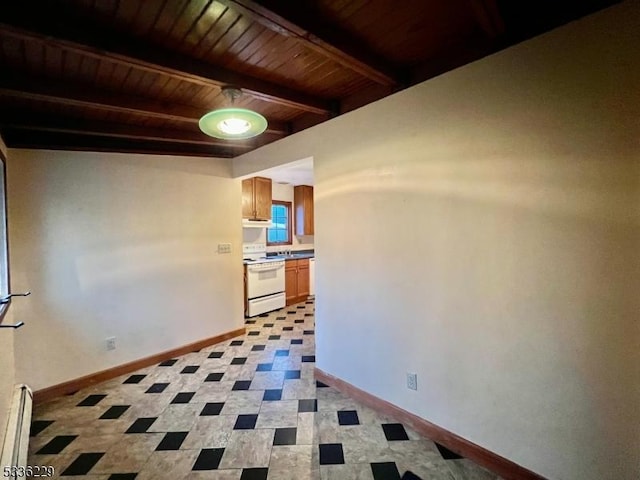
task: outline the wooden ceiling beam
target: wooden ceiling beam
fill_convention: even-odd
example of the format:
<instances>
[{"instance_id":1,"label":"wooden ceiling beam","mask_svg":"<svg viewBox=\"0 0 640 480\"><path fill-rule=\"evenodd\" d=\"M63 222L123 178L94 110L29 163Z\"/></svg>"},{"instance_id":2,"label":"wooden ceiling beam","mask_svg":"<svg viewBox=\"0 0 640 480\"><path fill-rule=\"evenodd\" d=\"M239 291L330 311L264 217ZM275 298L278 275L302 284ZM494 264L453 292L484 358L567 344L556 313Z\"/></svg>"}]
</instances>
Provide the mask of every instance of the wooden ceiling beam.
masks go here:
<instances>
[{"instance_id":1,"label":"wooden ceiling beam","mask_svg":"<svg viewBox=\"0 0 640 480\"><path fill-rule=\"evenodd\" d=\"M32 6L19 2L0 2L0 31L5 35L60 48L86 56L115 62L127 66L202 85L221 87L228 85L239 87L246 93L261 100L304 111L321 114L327 113L330 109L328 101L268 81L204 62L167 49L158 45L153 45L121 32L105 28L79 17L77 12L46 2L38 5L38 11L34 13Z\"/></svg>"},{"instance_id":2,"label":"wooden ceiling beam","mask_svg":"<svg viewBox=\"0 0 640 480\"><path fill-rule=\"evenodd\" d=\"M50 80L43 80L35 81L24 78L20 79L13 77L0 77L0 95L16 98L50 102L65 105L91 108L138 115L172 121L178 121L193 124L197 124L200 118L207 112L193 107L163 102L158 102L136 96L107 92L100 92L79 86L71 86L67 83L60 83ZM285 122L269 121L266 133L278 135L286 135L290 133L290 126Z\"/></svg>"},{"instance_id":3,"label":"wooden ceiling beam","mask_svg":"<svg viewBox=\"0 0 640 480\"><path fill-rule=\"evenodd\" d=\"M402 83L397 69L373 53L354 37L338 27L320 19L316 12L310 10L307 3L298 1L260 0L216 0L237 11L279 34L295 38L314 51L319 53L333 61L360 74L373 81L382 85L393 86Z\"/></svg>"},{"instance_id":4,"label":"wooden ceiling beam","mask_svg":"<svg viewBox=\"0 0 640 480\"><path fill-rule=\"evenodd\" d=\"M70 133L41 131L36 136L32 131L9 128L2 128L2 135L8 147L13 148L29 148L76 151L138 153L161 155L173 155L196 156L224 158L232 158L244 152L217 146L161 142L138 139L118 138L109 138L101 136L79 135Z\"/></svg>"},{"instance_id":5,"label":"wooden ceiling beam","mask_svg":"<svg viewBox=\"0 0 640 480\"><path fill-rule=\"evenodd\" d=\"M216 139L195 131L191 131L118 124L106 122L38 115L26 115L13 112L3 112L0 122L0 127L24 130L69 133L83 135L92 135L104 137L110 137L176 143L216 146L243 151L249 150L256 147L256 143L252 140L238 141L228 141Z\"/></svg>"}]
</instances>

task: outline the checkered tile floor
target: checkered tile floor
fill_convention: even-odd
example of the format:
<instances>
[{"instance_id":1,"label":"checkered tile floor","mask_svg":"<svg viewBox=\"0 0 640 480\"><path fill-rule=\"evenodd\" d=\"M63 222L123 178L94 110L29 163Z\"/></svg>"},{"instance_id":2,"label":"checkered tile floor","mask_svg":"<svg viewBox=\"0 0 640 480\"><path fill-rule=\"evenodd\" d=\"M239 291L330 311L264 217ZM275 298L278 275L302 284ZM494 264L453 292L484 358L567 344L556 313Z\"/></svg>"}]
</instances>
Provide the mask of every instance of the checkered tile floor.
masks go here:
<instances>
[{"instance_id":1,"label":"checkered tile floor","mask_svg":"<svg viewBox=\"0 0 640 480\"><path fill-rule=\"evenodd\" d=\"M247 321L247 335L136 372L35 407L31 432L29 465L54 465L57 476L105 480L161 479L278 480L398 480L409 470L423 480L497 480L496 476L419 435L410 429L364 406L314 379L314 302L308 301Z\"/></svg>"}]
</instances>

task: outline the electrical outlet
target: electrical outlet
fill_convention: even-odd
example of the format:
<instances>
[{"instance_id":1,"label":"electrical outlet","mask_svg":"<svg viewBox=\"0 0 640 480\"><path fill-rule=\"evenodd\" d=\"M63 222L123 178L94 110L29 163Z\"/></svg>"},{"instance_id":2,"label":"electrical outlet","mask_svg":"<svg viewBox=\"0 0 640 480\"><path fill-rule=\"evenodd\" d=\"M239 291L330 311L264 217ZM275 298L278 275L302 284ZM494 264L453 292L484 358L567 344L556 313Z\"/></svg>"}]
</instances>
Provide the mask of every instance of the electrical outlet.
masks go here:
<instances>
[{"instance_id":1,"label":"electrical outlet","mask_svg":"<svg viewBox=\"0 0 640 480\"><path fill-rule=\"evenodd\" d=\"M217 250L219 254L230 253L231 253L231 244L229 243L221 243L219 244L218 245L218 250Z\"/></svg>"},{"instance_id":2,"label":"electrical outlet","mask_svg":"<svg viewBox=\"0 0 640 480\"><path fill-rule=\"evenodd\" d=\"M108 337L106 340L106 346L107 350L115 350L116 348L116 337Z\"/></svg>"},{"instance_id":3,"label":"electrical outlet","mask_svg":"<svg viewBox=\"0 0 640 480\"><path fill-rule=\"evenodd\" d=\"M417 374L415 373L407 373L407 388L413 390L417 390Z\"/></svg>"}]
</instances>

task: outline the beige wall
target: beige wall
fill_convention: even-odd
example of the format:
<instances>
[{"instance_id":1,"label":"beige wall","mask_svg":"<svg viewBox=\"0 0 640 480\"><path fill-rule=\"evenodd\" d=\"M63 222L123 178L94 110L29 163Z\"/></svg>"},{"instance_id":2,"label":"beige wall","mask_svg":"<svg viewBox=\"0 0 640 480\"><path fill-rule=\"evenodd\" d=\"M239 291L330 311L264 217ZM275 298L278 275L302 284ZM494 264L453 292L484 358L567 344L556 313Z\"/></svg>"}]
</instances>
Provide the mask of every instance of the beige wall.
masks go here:
<instances>
[{"instance_id":1,"label":"beige wall","mask_svg":"<svg viewBox=\"0 0 640 480\"><path fill-rule=\"evenodd\" d=\"M229 160L93 153L11 150L7 171L9 199L9 220L12 287L16 290L32 290L32 296L13 304L14 314L26 323L16 336L16 377L36 390L242 327L241 196L240 181L229 178ZM233 254L217 254L217 243L232 243ZM107 352L105 339L116 336L117 350Z\"/></svg>"},{"instance_id":2,"label":"beige wall","mask_svg":"<svg viewBox=\"0 0 640 480\"><path fill-rule=\"evenodd\" d=\"M316 341L318 367L553 480L637 480L640 461L640 261L638 251L640 236L640 61L640 3L627 2L240 157L233 166L237 176L313 154L315 182L317 283ZM418 373L418 392L407 390L405 372Z\"/></svg>"}]
</instances>

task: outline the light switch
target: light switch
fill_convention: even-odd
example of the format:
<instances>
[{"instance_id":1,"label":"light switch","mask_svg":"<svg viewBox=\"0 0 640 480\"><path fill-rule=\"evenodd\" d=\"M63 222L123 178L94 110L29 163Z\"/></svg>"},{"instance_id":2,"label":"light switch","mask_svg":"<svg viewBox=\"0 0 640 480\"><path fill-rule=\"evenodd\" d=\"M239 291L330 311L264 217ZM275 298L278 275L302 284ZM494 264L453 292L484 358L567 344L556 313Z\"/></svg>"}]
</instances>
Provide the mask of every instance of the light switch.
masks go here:
<instances>
[{"instance_id":1,"label":"light switch","mask_svg":"<svg viewBox=\"0 0 640 480\"><path fill-rule=\"evenodd\" d=\"M218 253L221 254L227 253L231 253L231 244L229 243L222 243L218 244Z\"/></svg>"}]
</instances>

